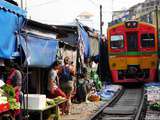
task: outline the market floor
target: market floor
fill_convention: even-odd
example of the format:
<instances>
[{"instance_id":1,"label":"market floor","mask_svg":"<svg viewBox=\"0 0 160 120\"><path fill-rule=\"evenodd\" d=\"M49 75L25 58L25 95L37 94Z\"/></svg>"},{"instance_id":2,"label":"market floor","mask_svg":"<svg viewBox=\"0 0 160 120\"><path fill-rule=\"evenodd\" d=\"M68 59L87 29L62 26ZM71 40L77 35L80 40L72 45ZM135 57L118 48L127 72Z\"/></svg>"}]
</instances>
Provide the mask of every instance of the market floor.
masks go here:
<instances>
[{"instance_id":1,"label":"market floor","mask_svg":"<svg viewBox=\"0 0 160 120\"><path fill-rule=\"evenodd\" d=\"M101 101L97 102L91 102L87 103L85 102L78 104L74 104L73 102L71 109L71 114L69 115L63 115L61 118L61 120L87 120L99 109L105 104L106 104L106 100L104 103L104 101Z\"/></svg>"}]
</instances>

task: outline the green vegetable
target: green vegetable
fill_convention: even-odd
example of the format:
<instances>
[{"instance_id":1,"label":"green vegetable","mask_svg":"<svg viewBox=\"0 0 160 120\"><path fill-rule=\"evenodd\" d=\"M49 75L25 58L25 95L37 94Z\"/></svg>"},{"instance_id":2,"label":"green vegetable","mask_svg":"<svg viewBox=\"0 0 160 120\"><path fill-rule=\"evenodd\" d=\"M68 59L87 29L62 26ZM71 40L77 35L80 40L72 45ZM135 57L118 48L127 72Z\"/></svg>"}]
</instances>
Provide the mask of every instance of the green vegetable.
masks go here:
<instances>
[{"instance_id":1,"label":"green vegetable","mask_svg":"<svg viewBox=\"0 0 160 120\"><path fill-rule=\"evenodd\" d=\"M10 107L11 111L12 110L20 109L20 103L15 101L17 100L14 98L9 98L8 100Z\"/></svg>"},{"instance_id":2,"label":"green vegetable","mask_svg":"<svg viewBox=\"0 0 160 120\"><path fill-rule=\"evenodd\" d=\"M53 100L49 100L51 101L47 101L47 105L56 105L55 101Z\"/></svg>"},{"instance_id":3,"label":"green vegetable","mask_svg":"<svg viewBox=\"0 0 160 120\"><path fill-rule=\"evenodd\" d=\"M7 96L10 107L10 110L13 110L20 109L20 103L18 102L16 102L15 96L15 92L14 88L10 85L5 84L2 88L3 91L4 89L4 91Z\"/></svg>"},{"instance_id":4,"label":"green vegetable","mask_svg":"<svg viewBox=\"0 0 160 120\"><path fill-rule=\"evenodd\" d=\"M15 96L15 92L14 88L10 85L5 84L2 88L3 91L4 89L4 92L9 96L7 97L11 97L14 98Z\"/></svg>"},{"instance_id":5,"label":"green vegetable","mask_svg":"<svg viewBox=\"0 0 160 120\"><path fill-rule=\"evenodd\" d=\"M60 96L57 97L53 99L56 104L64 100L65 99Z\"/></svg>"},{"instance_id":6,"label":"green vegetable","mask_svg":"<svg viewBox=\"0 0 160 120\"><path fill-rule=\"evenodd\" d=\"M151 105L150 106L151 109L160 111L160 101L158 102L157 102Z\"/></svg>"}]
</instances>

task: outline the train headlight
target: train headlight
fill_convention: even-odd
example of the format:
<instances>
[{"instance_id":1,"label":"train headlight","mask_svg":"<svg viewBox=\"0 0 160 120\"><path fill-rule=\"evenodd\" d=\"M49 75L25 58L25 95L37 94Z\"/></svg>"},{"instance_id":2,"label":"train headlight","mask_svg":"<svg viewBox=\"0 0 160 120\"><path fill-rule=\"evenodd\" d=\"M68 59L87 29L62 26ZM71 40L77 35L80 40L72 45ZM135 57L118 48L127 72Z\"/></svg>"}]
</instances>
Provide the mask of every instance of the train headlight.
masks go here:
<instances>
[{"instance_id":1,"label":"train headlight","mask_svg":"<svg viewBox=\"0 0 160 120\"><path fill-rule=\"evenodd\" d=\"M127 25L127 27L131 27L131 23L128 22Z\"/></svg>"},{"instance_id":2,"label":"train headlight","mask_svg":"<svg viewBox=\"0 0 160 120\"><path fill-rule=\"evenodd\" d=\"M136 21L129 21L125 22L126 29L127 28L137 28L138 26L138 22Z\"/></svg>"},{"instance_id":3,"label":"train headlight","mask_svg":"<svg viewBox=\"0 0 160 120\"><path fill-rule=\"evenodd\" d=\"M112 67L115 67L116 65L116 63L112 63Z\"/></svg>"}]
</instances>

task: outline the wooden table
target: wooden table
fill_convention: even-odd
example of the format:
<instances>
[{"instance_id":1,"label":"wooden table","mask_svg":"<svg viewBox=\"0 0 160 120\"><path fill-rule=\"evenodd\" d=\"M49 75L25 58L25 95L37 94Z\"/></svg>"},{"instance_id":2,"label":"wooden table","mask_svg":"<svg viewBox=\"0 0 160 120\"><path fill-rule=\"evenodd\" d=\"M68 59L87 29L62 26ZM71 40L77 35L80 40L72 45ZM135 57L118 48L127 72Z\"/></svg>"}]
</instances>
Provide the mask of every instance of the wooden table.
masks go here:
<instances>
[{"instance_id":1,"label":"wooden table","mask_svg":"<svg viewBox=\"0 0 160 120\"><path fill-rule=\"evenodd\" d=\"M55 115L56 119L55 117L55 120L59 120L59 118L57 117L56 116L60 115L59 114L58 109L59 111L59 105L60 105L67 102L67 100L63 100L59 102L54 105L52 105L46 106L46 108L38 110L34 109L36 110L32 109L33 110L28 109L29 114L30 113L34 113L33 112L39 113L39 120L45 120L43 119L44 117L44 112L50 110L55 113Z\"/></svg>"}]
</instances>

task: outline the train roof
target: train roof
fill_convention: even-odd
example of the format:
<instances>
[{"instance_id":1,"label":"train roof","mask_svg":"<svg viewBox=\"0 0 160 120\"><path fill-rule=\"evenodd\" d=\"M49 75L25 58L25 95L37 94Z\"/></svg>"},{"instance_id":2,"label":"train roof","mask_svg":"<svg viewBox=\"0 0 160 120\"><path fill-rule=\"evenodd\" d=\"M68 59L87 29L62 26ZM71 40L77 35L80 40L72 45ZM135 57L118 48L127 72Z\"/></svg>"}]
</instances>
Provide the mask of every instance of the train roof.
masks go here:
<instances>
[{"instance_id":1,"label":"train roof","mask_svg":"<svg viewBox=\"0 0 160 120\"><path fill-rule=\"evenodd\" d=\"M123 22L113 25L109 27L108 26L108 30L113 29L117 27L121 26L125 24L125 22L129 22L130 21L126 21L124 22ZM155 28L156 28L156 26L152 24L145 22L137 21L139 25L140 24L145 24L149 26L151 26Z\"/></svg>"}]
</instances>

